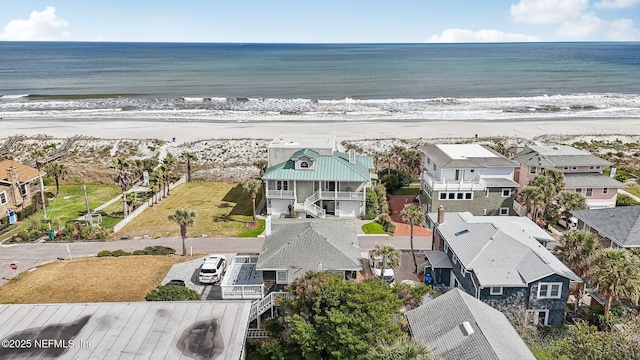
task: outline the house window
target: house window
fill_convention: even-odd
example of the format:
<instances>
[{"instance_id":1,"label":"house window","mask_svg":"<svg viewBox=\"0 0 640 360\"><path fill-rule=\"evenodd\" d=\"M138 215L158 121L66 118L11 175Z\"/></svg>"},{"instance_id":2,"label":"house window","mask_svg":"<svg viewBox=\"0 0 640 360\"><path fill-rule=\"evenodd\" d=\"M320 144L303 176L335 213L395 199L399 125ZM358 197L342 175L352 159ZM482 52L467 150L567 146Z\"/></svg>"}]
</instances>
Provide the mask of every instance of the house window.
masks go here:
<instances>
[{"instance_id":1,"label":"house window","mask_svg":"<svg viewBox=\"0 0 640 360\"><path fill-rule=\"evenodd\" d=\"M21 193L23 197L27 196L28 194L28 184L25 183L25 184L20 185Z\"/></svg>"},{"instance_id":2,"label":"house window","mask_svg":"<svg viewBox=\"0 0 640 360\"><path fill-rule=\"evenodd\" d=\"M453 180L460 180L460 171L459 169L455 169L455 179Z\"/></svg>"},{"instance_id":3,"label":"house window","mask_svg":"<svg viewBox=\"0 0 640 360\"><path fill-rule=\"evenodd\" d=\"M472 200L472 194L474 193L468 192L466 193L465 194L465 200Z\"/></svg>"},{"instance_id":4,"label":"house window","mask_svg":"<svg viewBox=\"0 0 640 360\"><path fill-rule=\"evenodd\" d=\"M443 192L439 194L439 199L442 200L446 200L447 196L447 193Z\"/></svg>"},{"instance_id":5,"label":"house window","mask_svg":"<svg viewBox=\"0 0 640 360\"><path fill-rule=\"evenodd\" d=\"M592 197L593 193L593 188L587 188L586 191L586 197Z\"/></svg>"},{"instance_id":6,"label":"house window","mask_svg":"<svg viewBox=\"0 0 640 360\"><path fill-rule=\"evenodd\" d=\"M1 192L0 193L0 205L4 205L8 203L6 192L7 191L3 191Z\"/></svg>"},{"instance_id":7,"label":"house window","mask_svg":"<svg viewBox=\"0 0 640 360\"><path fill-rule=\"evenodd\" d=\"M560 298L562 294L562 283L539 283L538 289L538 293L537 297L541 299L544 298Z\"/></svg>"},{"instance_id":8,"label":"house window","mask_svg":"<svg viewBox=\"0 0 640 360\"><path fill-rule=\"evenodd\" d=\"M527 323L531 325L548 325L548 314L549 310L528 310L527 313Z\"/></svg>"},{"instance_id":9,"label":"house window","mask_svg":"<svg viewBox=\"0 0 640 360\"><path fill-rule=\"evenodd\" d=\"M461 200L464 198L464 193L456 193L456 199Z\"/></svg>"},{"instance_id":10,"label":"house window","mask_svg":"<svg viewBox=\"0 0 640 360\"><path fill-rule=\"evenodd\" d=\"M572 170L576 170L579 168L576 166L572 166Z\"/></svg>"},{"instance_id":11,"label":"house window","mask_svg":"<svg viewBox=\"0 0 640 360\"><path fill-rule=\"evenodd\" d=\"M594 170L595 168L595 166L589 166L589 170Z\"/></svg>"},{"instance_id":12,"label":"house window","mask_svg":"<svg viewBox=\"0 0 640 360\"><path fill-rule=\"evenodd\" d=\"M583 231L590 232L591 230L591 229L590 225L584 224L583 229Z\"/></svg>"},{"instance_id":13,"label":"house window","mask_svg":"<svg viewBox=\"0 0 640 360\"><path fill-rule=\"evenodd\" d=\"M287 279L288 275L286 270L282 270L280 271L276 271L276 284L287 284Z\"/></svg>"},{"instance_id":14,"label":"house window","mask_svg":"<svg viewBox=\"0 0 640 360\"><path fill-rule=\"evenodd\" d=\"M446 242L444 242L444 249L445 255L448 251L448 243Z\"/></svg>"},{"instance_id":15,"label":"house window","mask_svg":"<svg viewBox=\"0 0 640 360\"><path fill-rule=\"evenodd\" d=\"M502 216L508 216L509 214L509 208L507 207L501 207L499 211L499 215Z\"/></svg>"},{"instance_id":16,"label":"house window","mask_svg":"<svg viewBox=\"0 0 640 360\"><path fill-rule=\"evenodd\" d=\"M490 290L490 295L502 295L503 293L503 288L501 287L491 287Z\"/></svg>"},{"instance_id":17,"label":"house window","mask_svg":"<svg viewBox=\"0 0 640 360\"><path fill-rule=\"evenodd\" d=\"M569 170L569 166L565 166L564 165L563 170Z\"/></svg>"},{"instance_id":18,"label":"house window","mask_svg":"<svg viewBox=\"0 0 640 360\"><path fill-rule=\"evenodd\" d=\"M575 192L578 193L582 193L582 189L580 188L576 188Z\"/></svg>"},{"instance_id":19,"label":"house window","mask_svg":"<svg viewBox=\"0 0 640 360\"><path fill-rule=\"evenodd\" d=\"M288 190L288 181L282 181L278 180L276 183L276 189L279 190Z\"/></svg>"},{"instance_id":20,"label":"house window","mask_svg":"<svg viewBox=\"0 0 640 360\"><path fill-rule=\"evenodd\" d=\"M455 198L455 194L457 193L448 193L448 199L450 200L454 200Z\"/></svg>"},{"instance_id":21,"label":"house window","mask_svg":"<svg viewBox=\"0 0 640 360\"><path fill-rule=\"evenodd\" d=\"M529 174L535 174L537 169L535 166L530 166L529 169Z\"/></svg>"},{"instance_id":22,"label":"house window","mask_svg":"<svg viewBox=\"0 0 640 360\"><path fill-rule=\"evenodd\" d=\"M434 162L433 167L433 169L434 171L438 169L436 169L436 165Z\"/></svg>"},{"instance_id":23,"label":"house window","mask_svg":"<svg viewBox=\"0 0 640 360\"><path fill-rule=\"evenodd\" d=\"M511 189L506 188L508 189L502 189L502 197L507 197L511 196Z\"/></svg>"},{"instance_id":24,"label":"house window","mask_svg":"<svg viewBox=\"0 0 640 360\"><path fill-rule=\"evenodd\" d=\"M466 277L466 271L465 267L461 264L461 274L463 278Z\"/></svg>"},{"instance_id":25,"label":"house window","mask_svg":"<svg viewBox=\"0 0 640 360\"><path fill-rule=\"evenodd\" d=\"M427 157L427 164L430 164L430 158Z\"/></svg>"},{"instance_id":26,"label":"house window","mask_svg":"<svg viewBox=\"0 0 640 360\"><path fill-rule=\"evenodd\" d=\"M454 253L453 256L453 263L456 264L458 263L458 259L456 255Z\"/></svg>"},{"instance_id":27,"label":"house window","mask_svg":"<svg viewBox=\"0 0 640 360\"><path fill-rule=\"evenodd\" d=\"M300 162L300 168L309 168L309 163L307 161L304 161Z\"/></svg>"},{"instance_id":28,"label":"house window","mask_svg":"<svg viewBox=\"0 0 640 360\"><path fill-rule=\"evenodd\" d=\"M608 194L608 188L603 188L602 190L602 194L606 194L604 195Z\"/></svg>"}]
</instances>

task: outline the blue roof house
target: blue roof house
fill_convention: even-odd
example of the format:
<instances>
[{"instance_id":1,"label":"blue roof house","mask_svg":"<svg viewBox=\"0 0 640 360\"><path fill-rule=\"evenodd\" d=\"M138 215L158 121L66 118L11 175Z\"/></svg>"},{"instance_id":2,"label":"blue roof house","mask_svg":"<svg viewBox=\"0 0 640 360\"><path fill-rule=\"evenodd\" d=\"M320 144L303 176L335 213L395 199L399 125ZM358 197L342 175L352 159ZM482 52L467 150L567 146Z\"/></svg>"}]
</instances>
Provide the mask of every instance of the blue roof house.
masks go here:
<instances>
[{"instance_id":1,"label":"blue roof house","mask_svg":"<svg viewBox=\"0 0 640 360\"><path fill-rule=\"evenodd\" d=\"M435 282L446 288L458 288L499 310L514 306L523 306L527 311L527 318L533 325L554 325L562 323L569 294L570 282L582 280L541 244L554 240L527 217L475 216L470 213L445 213L442 206L437 214L430 213L429 216L434 223L433 250L426 252L426 257L430 265L426 269L432 276Z\"/></svg>"},{"instance_id":2,"label":"blue roof house","mask_svg":"<svg viewBox=\"0 0 640 360\"><path fill-rule=\"evenodd\" d=\"M339 217L359 217L365 213L365 200L366 188L370 187L373 174L373 158L369 156L361 156L356 154L354 149L344 152L340 151L335 137L325 136L288 136L280 135L268 147L268 166L262 178L266 186L266 194L267 213L276 216L287 216L301 218L311 217L324 218L328 215Z\"/></svg>"}]
</instances>

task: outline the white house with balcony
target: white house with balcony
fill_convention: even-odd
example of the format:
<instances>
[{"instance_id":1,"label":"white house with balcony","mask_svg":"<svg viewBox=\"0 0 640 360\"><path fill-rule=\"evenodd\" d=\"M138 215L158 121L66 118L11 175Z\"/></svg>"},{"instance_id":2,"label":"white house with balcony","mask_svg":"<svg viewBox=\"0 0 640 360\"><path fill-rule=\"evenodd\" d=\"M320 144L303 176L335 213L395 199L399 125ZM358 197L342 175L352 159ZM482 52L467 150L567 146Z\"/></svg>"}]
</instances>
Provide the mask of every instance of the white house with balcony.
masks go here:
<instances>
[{"instance_id":1,"label":"white house with balcony","mask_svg":"<svg viewBox=\"0 0 640 360\"><path fill-rule=\"evenodd\" d=\"M365 200L366 188L370 187L373 174L373 157L357 155L353 148L346 152L340 151L335 137L327 136L286 136L282 135L273 140L268 147L268 166L262 178L265 183L265 194L268 214L276 216L287 216L301 218L312 217L323 218L327 215L338 217L358 217L365 213Z\"/></svg>"},{"instance_id":2,"label":"white house with balcony","mask_svg":"<svg viewBox=\"0 0 640 360\"><path fill-rule=\"evenodd\" d=\"M514 181L514 174L519 163L509 159L487 146L478 144L439 144L419 147L423 154L423 171L420 178L422 193L419 197L421 203L425 208L426 212L434 212L441 204L449 211L467 211L475 215L513 215L514 190L518 188L518 183Z\"/></svg>"}]
</instances>

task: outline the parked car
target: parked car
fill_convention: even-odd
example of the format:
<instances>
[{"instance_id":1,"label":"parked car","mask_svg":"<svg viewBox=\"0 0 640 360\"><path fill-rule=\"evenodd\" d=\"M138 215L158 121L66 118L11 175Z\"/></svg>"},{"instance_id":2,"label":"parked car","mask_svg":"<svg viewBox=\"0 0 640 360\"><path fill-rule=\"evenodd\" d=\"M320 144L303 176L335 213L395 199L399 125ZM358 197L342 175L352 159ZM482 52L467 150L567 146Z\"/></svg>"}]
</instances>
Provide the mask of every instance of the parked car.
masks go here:
<instances>
[{"instance_id":1,"label":"parked car","mask_svg":"<svg viewBox=\"0 0 640 360\"><path fill-rule=\"evenodd\" d=\"M389 263L385 264L384 269L384 274L381 273L382 269L382 258L379 256L373 256L373 251L369 251L369 257L368 262L374 277L378 278L382 278L386 283L390 283L394 281L395 277L395 273L393 268L391 267Z\"/></svg>"},{"instance_id":2,"label":"parked car","mask_svg":"<svg viewBox=\"0 0 640 360\"><path fill-rule=\"evenodd\" d=\"M573 217L566 218L568 217L562 216L558 222L558 224L568 230L576 230L577 228L578 222L577 218Z\"/></svg>"},{"instance_id":3,"label":"parked car","mask_svg":"<svg viewBox=\"0 0 640 360\"><path fill-rule=\"evenodd\" d=\"M166 286L170 285L175 286L186 286L184 281L182 280L177 279L173 279L164 285Z\"/></svg>"},{"instance_id":4,"label":"parked car","mask_svg":"<svg viewBox=\"0 0 640 360\"><path fill-rule=\"evenodd\" d=\"M225 271L226 271L227 262L225 256L220 254L209 254L204 260L203 264L201 266L198 280L200 283L207 284L212 284L221 281Z\"/></svg>"}]
</instances>

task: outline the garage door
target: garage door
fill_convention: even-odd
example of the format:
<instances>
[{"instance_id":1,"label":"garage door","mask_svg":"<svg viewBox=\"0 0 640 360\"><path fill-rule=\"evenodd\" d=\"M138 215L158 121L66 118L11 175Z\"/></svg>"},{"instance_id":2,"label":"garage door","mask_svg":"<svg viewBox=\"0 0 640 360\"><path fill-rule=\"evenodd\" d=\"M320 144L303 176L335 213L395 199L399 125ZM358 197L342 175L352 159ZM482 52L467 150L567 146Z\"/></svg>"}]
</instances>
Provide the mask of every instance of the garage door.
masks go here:
<instances>
[{"instance_id":1,"label":"garage door","mask_svg":"<svg viewBox=\"0 0 640 360\"><path fill-rule=\"evenodd\" d=\"M284 215L289 213L288 207L290 203L290 200L273 199L271 200L272 214L277 215Z\"/></svg>"},{"instance_id":2,"label":"garage door","mask_svg":"<svg viewBox=\"0 0 640 360\"><path fill-rule=\"evenodd\" d=\"M360 202L348 201L341 201L339 204L339 216L342 217L356 217L360 215Z\"/></svg>"}]
</instances>

